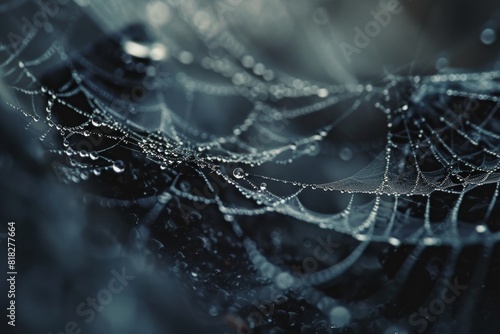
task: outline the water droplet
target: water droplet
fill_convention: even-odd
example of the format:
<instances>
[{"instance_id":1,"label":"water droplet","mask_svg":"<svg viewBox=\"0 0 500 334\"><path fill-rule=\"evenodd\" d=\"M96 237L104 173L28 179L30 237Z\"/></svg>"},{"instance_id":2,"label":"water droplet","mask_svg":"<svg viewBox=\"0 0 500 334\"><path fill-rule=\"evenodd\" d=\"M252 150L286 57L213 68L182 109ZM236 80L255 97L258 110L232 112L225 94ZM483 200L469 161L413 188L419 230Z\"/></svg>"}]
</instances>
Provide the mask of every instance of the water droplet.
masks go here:
<instances>
[{"instance_id":1,"label":"water droplet","mask_svg":"<svg viewBox=\"0 0 500 334\"><path fill-rule=\"evenodd\" d=\"M480 225L476 226L476 231L479 233L483 233L487 231L487 226L483 225Z\"/></svg>"},{"instance_id":2,"label":"water droplet","mask_svg":"<svg viewBox=\"0 0 500 334\"><path fill-rule=\"evenodd\" d=\"M329 94L328 90L323 88L321 90L320 88L317 92L318 97L324 98L328 96Z\"/></svg>"},{"instance_id":3,"label":"water droplet","mask_svg":"<svg viewBox=\"0 0 500 334\"><path fill-rule=\"evenodd\" d=\"M242 58L242 63L244 67L249 68L253 67L253 66L255 62L252 56L246 55Z\"/></svg>"},{"instance_id":4,"label":"water droplet","mask_svg":"<svg viewBox=\"0 0 500 334\"><path fill-rule=\"evenodd\" d=\"M233 170L233 176L238 179L242 179L243 178L245 173L244 173L243 169L238 167Z\"/></svg>"},{"instance_id":5,"label":"water droplet","mask_svg":"<svg viewBox=\"0 0 500 334\"><path fill-rule=\"evenodd\" d=\"M101 117L96 117L92 119L92 125L96 127L97 127L101 126L102 122L100 118Z\"/></svg>"},{"instance_id":6,"label":"water droplet","mask_svg":"<svg viewBox=\"0 0 500 334\"><path fill-rule=\"evenodd\" d=\"M399 239L392 237L390 238L388 239L390 240L388 240L390 244L397 247L401 245L401 241Z\"/></svg>"},{"instance_id":7,"label":"water droplet","mask_svg":"<svg viewBox=\"0 0 500 334\"><path fill-rule=\"evenodd\" d=\"M179 58L180 62L187 65L192 63L194 59L193 54L187 51L183 51L179 54Z\"/></svg>"},{"instance_id":8,"label":"water droplet","mask_svg":"<svg viewBox=\"0 0 500 334\"><path fill-rule=\"evenodd\" d=\"M348 161L352 159L353 155L351 148L345 147L340 151L340 158L345 161Z\"/></svg>"},{"instance_id":9,"label":"water droplet","mask_svg":"<svg viewBox=\"0 0 500 334\"><path fill-rule=\"evenodd\" d=\"M219 312L216 306L211 306L209 309L209 314L212 316L216 316L220 313Z\"/></svg>"},{"instance_id":10,"label":"water droplet","mask_svg":"<svg viewBox=\"0 0 500 334\"><path fill-rule=\"evenodd\" d=\"M113 165L113 171L117 173L122 173L125 169L125 165L123 161L119 160L117 160Z\"/></svg>"},{"instance_id":11,"label":"water droplet","mask_svg":"<svg viewBox=\"0 0 500 334\"><path fill-rule=\"evenodd\" d=\"M147 4L146 9L147 15L150 21L155 25L160 26L169 23L172 17L172 13L170 8L167 4L160 1L155 1Z\"/></svg>"},{"instance_id":12,"label":"water droplet","mask_svg":"<svg viewBox=\"0 0 500 334\"><path fill-rule=\"evenodd\" d=\"M441 57L436 61L435 65L436 69L440 70L441 69L445 68L449 66L449 62L447 58L443 57Z\"/></svg>"},{"instance_id":13,"label":"water droplet","mask_svg":"<svg viewBox=\"0 0 500 334\"><path fill-rule=\"evenodd\" d=\"M493 44L495 42L496 38L496 33L493 29L489 28L487 28L482 31L480 36L481 42L487 45Z\"/></svg>"},{"instance_id":14,"label":"water droplet","mask_svg":"<svg viewBox=\"0 0 500 334\"><path fill-rule=\"evenodd\" d=\"M330 313L330 321L338 327L344 327L350 323L351 314L350 313L346 308L341 306L337 306L332 309Z\"/></svg>"},{"instance_id":15,"label":"water droplet","mask_svg":"<svg viewBox=\"0 0 500 334\"><path fill-rule=\"evenodd\" d=\"M278 288L282 289L286 289L290 288L293 284L294 283L294 279L289 273L283 272L277 275L275 280L278 287Z\"/></svg>"},{"instance_id":16,"label":"water droplet","mask_svg":"<svg viewBox=\"0 0 500 334\"><path fill-rule=\"evenodd\" d=\"M260 190L262 191L266 190L267 186L268 185L264 182L260 184Z\"/></svg>"}]
</instances>

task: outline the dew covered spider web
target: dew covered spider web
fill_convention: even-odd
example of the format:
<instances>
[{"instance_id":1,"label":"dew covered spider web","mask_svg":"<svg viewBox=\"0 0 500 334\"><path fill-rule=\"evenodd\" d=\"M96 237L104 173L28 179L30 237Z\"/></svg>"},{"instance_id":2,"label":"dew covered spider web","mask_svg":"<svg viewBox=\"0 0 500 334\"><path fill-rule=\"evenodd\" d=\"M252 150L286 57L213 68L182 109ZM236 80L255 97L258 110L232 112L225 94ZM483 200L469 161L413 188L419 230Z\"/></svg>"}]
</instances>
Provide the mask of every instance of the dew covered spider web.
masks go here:
<instances>
[{"instance_id":1,"label":"dew covered spider web","mask_svg":"<svg viewBox=\"0 0 500 334\"><path fill-rule=\"evenodd\" d=\"M238 332L278 330L321 332L343 330L394 333L415 330L408 315L438 296L446 281L466 280L471 289L429 326L444 331L459 327L466 333L475 321L471 313L486 293L477 287L483 285L500 234L498 198L500 176L499 71L493 66L471 70L445 68L429 73L412 70L417 60L379 75L356 76L344 64L341 53L325 56L332 49L309 37L328 27L322 1L278 3L231 1L98 2L81 0L57 6L57 13L40 27L27 28L19 18L27 11L28 20L44 8L34 2L3 2L0 14L11 22L1 46L5 109L24 115L27 131L35 133L49 156L56 175L65 183L76 184L86 190L85 204L134 212L127 243L162 254L171 268L199 288L194 292L212 317L223 317ZM326 78L294 65L294 55L287 55L286 45L261 45L258 24L272 42L290 39L295 33L310 41L330 68ZM310 271L303 259L314 257L312 244L322 235L337 245L327 258L315 258L316 267ZM261 321L251 314L266 300L272 300L277 290L287 299ZM400 301L410 286L425 281L426 293L411 302ZM276 24L267 17L275 13ZM472 261L461 260L466 253Z\"/></svg>"}]
</instances>

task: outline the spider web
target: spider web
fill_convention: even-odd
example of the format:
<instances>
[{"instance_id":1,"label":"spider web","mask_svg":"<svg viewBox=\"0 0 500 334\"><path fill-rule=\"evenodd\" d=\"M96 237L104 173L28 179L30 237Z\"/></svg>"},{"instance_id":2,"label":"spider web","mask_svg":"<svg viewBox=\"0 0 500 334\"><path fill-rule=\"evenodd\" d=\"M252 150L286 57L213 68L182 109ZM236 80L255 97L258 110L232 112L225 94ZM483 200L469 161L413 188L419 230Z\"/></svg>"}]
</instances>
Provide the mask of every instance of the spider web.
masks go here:
<instances>
[{"instance_id":1,"label":"spider web","mask_svg":"<svg viewBox=\"0 0 500 334\"><path fill-rule=\"evenodd\" d=\"M295 74L260 51L238 26L239 13L252 7L239 1L167 1L140 5L137 1L99 3L80 1L59 7L58 14L42 26L24 35L17 20L11 27L23 40L14 45L11 40L3 40L1 69L8 91L3 94L6 107L25 115L28 130L36 133L53 158L56 174L65 182L92 186L112 179L119 185L100 192L89 190L89 199L105 206L122 207L140 206L143 212L134 230L149 242L154 235L152 227L169 205L177 201L181 219L191 224L201 219L198 212L211 207L223 218L258 274L267 279L270 287L295 293L326 316L332 328L348 326L353 319L364 319L360 310L399 293L421 255L431 247L447 247L449 254L440 276L451 281L459 254L467 247L480 246L483 257L488 259L500 236L498 219L499 165L499 72L493 69L477 72L449 70L427 75L407 75L405 69L373 79L354 81L347 70L339 70L338 84ZM343 245L338 259L304 277L296 274L278 255L279 247L266 246L258 230L274 220L320 231L332 231ZM389 284L371 296L355 302L333 297L319 287L335 283L367 255L367 249L380 246L408 250L405 261ZM2 16L16 17L16 12L29 5L34 12L44 9L37 3L9 1L1 5ZM477 262L472 281L483 275L488 261ZM471 297L459 311L466 313L476 301ZM309 11L317 13L318 5L308 4ZM338 69L340 63L332 60L332 68ZM157 248L166 246L156 237ZM380 126L369 131L371 122ZM397 328L406 329L404 320Z\"/></svg>"}]
</instances>

